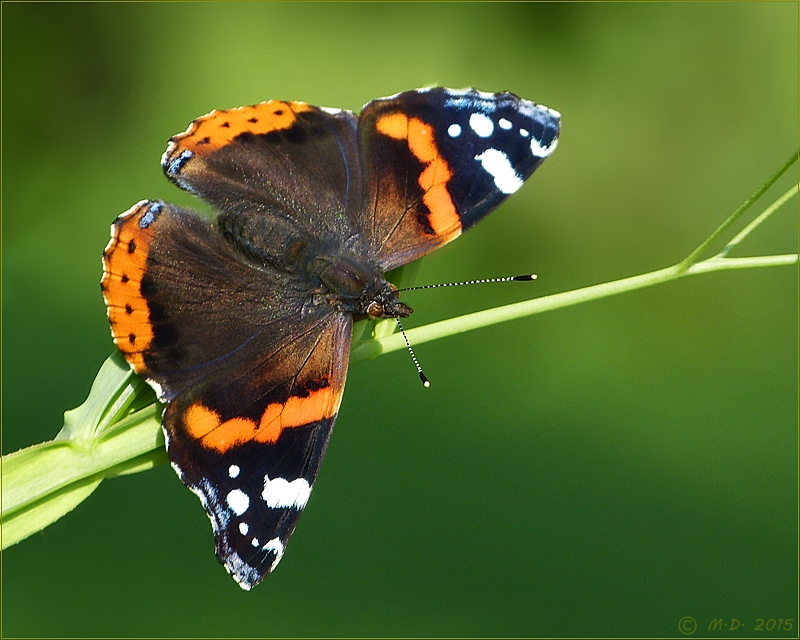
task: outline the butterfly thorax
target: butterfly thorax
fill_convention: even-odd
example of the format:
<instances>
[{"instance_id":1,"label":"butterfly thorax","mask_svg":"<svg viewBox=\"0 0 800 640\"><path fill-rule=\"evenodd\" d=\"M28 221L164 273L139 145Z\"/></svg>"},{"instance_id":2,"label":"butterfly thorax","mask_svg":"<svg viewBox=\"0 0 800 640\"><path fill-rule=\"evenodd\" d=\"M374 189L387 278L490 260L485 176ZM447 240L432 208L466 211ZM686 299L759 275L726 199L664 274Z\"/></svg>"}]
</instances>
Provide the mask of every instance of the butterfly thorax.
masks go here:
<instances>
[{"instance_id":1,"label":"butterfly thorax","mask_svg":"<svg viewBox=\"0 0 800 640\"><path fill-rule=\"evenodd\" d=\"M378 268L366 261L355 256L344 253L335 254L318 254L309 263L309 274L320 283L320 291L318 295L336 310L351 314L357 320L369 317L377 319L387 316L394 317L408 317L413 311L409 306L400 302L396 288L386 280Z\"/></svg>"},{"instance_id":2,"label":"butterfly thorax","mask_svg":"<svg viewBox=\"0 0 800 640\"><path fill-rule=\"evenodd\" d=\"M355 319L391 317L408 317L414 310L399 301L396 288L384 278L380 268L367 258L358 235L353 235L344 241L338 238L313 237L306 231L278 216L251 216L249 211L241 212L230 211L220 216L220 228L228 240L249 260L274 270L282 270L304 282L310 292L309 303L316 309L327 306L341 312L353 315Z\"/></svg>"}]
</instances>

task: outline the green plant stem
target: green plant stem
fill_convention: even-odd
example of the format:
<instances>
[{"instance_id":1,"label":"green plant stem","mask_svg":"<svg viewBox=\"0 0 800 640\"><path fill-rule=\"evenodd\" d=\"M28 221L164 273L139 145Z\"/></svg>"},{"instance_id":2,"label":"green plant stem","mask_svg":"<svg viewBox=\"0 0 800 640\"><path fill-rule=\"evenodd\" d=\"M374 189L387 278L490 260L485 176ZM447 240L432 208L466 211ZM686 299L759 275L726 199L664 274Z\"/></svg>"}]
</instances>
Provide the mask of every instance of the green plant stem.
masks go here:
<instances>
[{"instance_id":1,"label":"green plant stem","mask_svg":"<svg viewBox=\"0 0 800 640\"><path fill-rule=\"evenodd\" d=\"M789 157L771 177L733 213L705 240L683 260L677 266L683 271L687 270L708 247L723 233L757 200L779 179L798 158L800 151L795 150Z\"/></svg>"},{"instance_id":2,"label":"green plant stem","mask_svg":"<svg viewBox=\"0 0 800 640\"><path fill-rule=\"evenodd\" d=\"M55 440L43 443L3 456L2 463L2 549L12 545L64 515L89 496L104 478L142 471L167 461L160 424L161 406L153 404L126 417L90 447L63 440Z\"/></svg>"},{"instance_id":3,"label":"green plant stem","mask_svg":"<svg viewBox=\"0 0 800 640\"><path fill-rule=\"evenodd\" d=\"M776 211L792 197L798 193L798 185L795 185L788 190L771 205L768 207L728 243L722 250L718 256L724 257L754 230L771 216Z\"/></svg>"},{"instance_id":4,"label":"green plant stem","mask_svg":"<svg viewBox=\"0 0 800 640\"><path fill-rule=\"evenodd\" d=\"M653 272L592 286L465 315L405 331L409 340L414 345L479 328L570 306L679 279L686 276L732 269L781 266L798 263L798 254L743 258L710 258L685 270L679 264ZM401 334L395 334L362 342L355 347L351 355L351 362L358 362L385 353L405 348L405 342Z\"/></svg>"}]
</instances>

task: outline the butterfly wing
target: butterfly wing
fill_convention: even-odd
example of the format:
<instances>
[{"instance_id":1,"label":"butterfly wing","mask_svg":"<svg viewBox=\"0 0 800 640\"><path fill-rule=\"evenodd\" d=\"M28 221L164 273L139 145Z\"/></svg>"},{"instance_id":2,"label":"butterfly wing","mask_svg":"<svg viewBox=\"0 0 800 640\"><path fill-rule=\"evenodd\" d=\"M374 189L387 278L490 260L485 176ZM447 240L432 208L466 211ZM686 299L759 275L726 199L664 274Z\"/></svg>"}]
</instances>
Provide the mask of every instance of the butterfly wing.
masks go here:
<instances>
[{"instance_id":1,"label":"butterfly wing","mask_svg":"<svg viewBox=\"0 0 800 640\"><path fill-rule=\"evenodd\" d=\"M243 588L249 589L271 571L279 560L309 495L331 433L343 391L351 333L351 316L308 304L308 287L293 278L267 267L227 240L214 225L193 213L159 202L143 201L118 218L112 227L112 239L104 254L103 288L114 338L135 371L150 381L167 406L163 419L169 457L183 482L200 496L214 528L218 557Z\"/></svg>"},{"instance_id":2,"label":"butterfly wing","mask_svg":"<svg viewBox=\"0 0 800 640\"><path fill-rule=\"evenodd\" d=\"M403 265L450 241L484 217L520 186L556 147L560 124L560 114L507 92L491 94L477 91L435 88L407 92L368 103L362 111L358 124L365 202L357 227L362 231L365 243L384 271Z\"/></svg>"},{"instance_id":3,"label":"butterfly wing","mask_svg":"<svg viewBox=\"0 0 800 640\"><path fill-rule=\"evenodd\" d=\"M254 106L212 112L194 121L185 132L173 137L162 159L162 167L170 180L215 205L222 211L221 223L224 231L253 246L256 252L278 268L288 261L282 250L310 237L342 243L354 234L351 225L352 212L361 209L362 185L356 133L357 119L353 112L315 107L304 103L271 100Z\"/></svg>"}]
</instances>

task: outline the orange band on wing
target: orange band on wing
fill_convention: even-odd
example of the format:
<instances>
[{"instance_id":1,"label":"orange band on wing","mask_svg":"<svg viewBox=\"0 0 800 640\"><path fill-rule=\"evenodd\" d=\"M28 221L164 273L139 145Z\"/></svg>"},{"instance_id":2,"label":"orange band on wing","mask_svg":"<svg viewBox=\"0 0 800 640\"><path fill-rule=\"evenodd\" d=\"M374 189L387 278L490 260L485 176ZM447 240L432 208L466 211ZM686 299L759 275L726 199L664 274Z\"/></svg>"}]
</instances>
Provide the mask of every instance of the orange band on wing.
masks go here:
<instances>
[{"instance_id":1,"label":"orange band on wing","mask_svg":"<svg viewBox=\"0 0 800 640\"><path fill-rule=\"evenodd\" d=\"M150 224L143 226L139 222L149 211L153 203L142 201L120 216L112 226L112 237L103 255L104 272L101 284L107 306L114 341L136 372L141 373L144 368L142 352L148 348L153 338L153 333L147 301L142 297L140 287L154 230Z\"/></svg>"},{"instance_id":2,"label":"orange band on wing","mask_svg":"<svg viewBox=\"0 0 800 640\"><path fill-rule=\"evenodd\" d=\"M407 139L408 135L408 117L400 112L388 114L380 117L376 123L376 129L381 133L397 140Z\"/></svg>"},{"instance_id":3,"label":"orange band on wing","mask_svg":"<svg viewBox=\"0 0 800 640\"><path fill-rule=\"evenodd\" d=\"M406 140L413 155L426 166L418 178L418 182L424 193L422 199L429 212L428 223L437 236L442 236L444 240L449 240L460 234L461 230L460 218L447 188L447 183L452 177L452 173L447 163L439 152L431 125L415 117L410 118L399 112L382 115L375 124L378 132L397 140Z\"/></svg>"},{"instance_id":4,"label":"orange band on wing","mask_svg":"<svg viewBox=\"0 0 800 640\"><path fill-rule=\"evenodd\" d=\"M296 122L298 113L312 110L308 104L301 102L286 102L272 100L252 106L248 106L227 110L215 110L208 114L195 120L185 132L172 138L172 149L167 152L173 154L179 150L189 150L198 155L206 155L232 142L235 137L243 133L262 134L290 128Z\"/></svg>"},{"instance_id":5,"label":"orange band on wing","mask_svg":"<svg viewBox=\"0 0 800 640\"><path fill-rule=\"evenodd\" d=\"M236 446L252 440L268 444L275 443L284 429L302 426L335 416L341 400L341 389L337 392L330 385L311 392L306 397L292 396L285 404L277 403L269 404L264 411L258 424L252 419L240 417L232 418L223 422L219 414L197 401L189 407L184 416L184 424L190 436L200 441L203 446L223 453Z\"/></svg>"},{"instance_id":6,"label":"orange band on wing","mask_svg":"<svg viewBox=\"0 0 800 640\"><path fill-rule=\"evenodd\" d=\"M408 141L409 147L414 155L423 163L428 164L439 158L438 150L433 137L433 130L431 126L416 118L410 118L408 125Z\"/></svg>"}]
</instances>

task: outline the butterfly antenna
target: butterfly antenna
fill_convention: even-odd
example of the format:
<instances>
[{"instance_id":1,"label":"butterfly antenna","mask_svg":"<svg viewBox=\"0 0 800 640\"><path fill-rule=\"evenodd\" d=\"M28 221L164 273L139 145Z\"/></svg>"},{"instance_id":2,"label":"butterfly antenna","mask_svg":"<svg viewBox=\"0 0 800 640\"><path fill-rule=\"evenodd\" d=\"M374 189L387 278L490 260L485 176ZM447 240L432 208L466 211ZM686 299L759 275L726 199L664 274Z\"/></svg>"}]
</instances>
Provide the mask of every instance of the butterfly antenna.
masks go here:
<instances>
[{"instance_id":1,"label":"butterfly antenna","mask_svg":"<svg viewBox=\"0 0 800 640\"><path fill-rule=\"evenodd\" d=\"M527 274L507 277L495 278L479 279L467 281L435 284L424 285L397 289L398 292L445 287L461 286L466 285L493 283L516 281L532 281L537 279L537 274Z\"/></svg>"},{"instance_id":2,"label":"butterfly antenna","mask_svg":"<svg viewBox=\"0 0 800 640\"><path fill-rule=\"evenodd\" d=\"M421 367L409 342L398 316L395 316L399 329L402 334L409 352L416 368L423 385L426 388L430 387L430 382L423 372Z\"/></svg>"}]
</instances>

